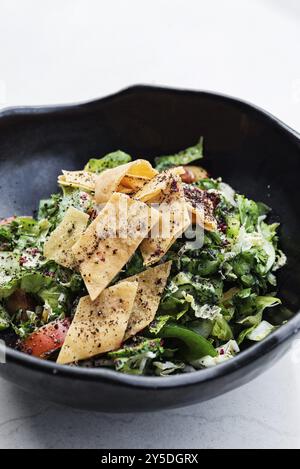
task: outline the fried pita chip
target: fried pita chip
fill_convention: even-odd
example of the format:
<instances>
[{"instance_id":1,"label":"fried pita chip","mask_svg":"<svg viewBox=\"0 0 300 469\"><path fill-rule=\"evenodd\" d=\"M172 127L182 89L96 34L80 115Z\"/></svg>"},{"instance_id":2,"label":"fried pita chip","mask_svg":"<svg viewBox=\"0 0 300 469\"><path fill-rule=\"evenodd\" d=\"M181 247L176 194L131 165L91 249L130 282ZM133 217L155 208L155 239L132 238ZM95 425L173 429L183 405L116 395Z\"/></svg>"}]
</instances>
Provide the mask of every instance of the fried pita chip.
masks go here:
<instances>
[{"instance_id":1,"label":"fried pita chip","mask_svg":"<svg viewBox=\"0 0 300 469\"><path fill-rule=\"evenodd\" d=\"M169 174L169 179L164 191L161 193L159 206L160 220L152 232L150 237L144 239L141 245L141 251L144 261L144 265L150 265L159 261L166 253L176 240L188 227L191 223L191 219L184 196L183 191L182 184L179 176L171 174Z\"/></svg>"},{"instance_id":2,"label":"fried pita chip","mask_svg":"<svg viewBox=\"0 0 300 469\"><path fill-rule=\"evenodd\" d=\"M95 190L96 175L93 173L85 171L67 171L63 170L63 175L58 176L58 183L63 186L72 187L94 192Z\"/></svg>"},{"instance_id":3,"label":"fried pita chip","mask_svg":"<svg viewBox=\"0 0 300 469\"><path fill-rule=\"evenodd\" d=\"M119 283L128 282L134 282L138 281L138 288L131 315L129 319L124 339L125 340L135 335L149 325L153 320L157 311L160 302L161 296L164 291L170 272L172 262L170 261L165 263L148 269L138 274L125 279Z\"/></svg>"},{"instance_id":4,"label":"fried pita chip","mask_svg":"<svg viewBox=\"0 0 300 469\"><path fill-rule=\"evenodd\" d=\"M207 192L196 187L188 184L183 184L184 196L187 203L189 212L191 213L193 222L198 224L208 231L217 231L217 222L214 216L214 205Z\"/></svg>"},{"instance_id":5,"label":"fried pita chip","mask_svg":"<svg viewBox=\"0 0 300 469\"><path fill-rule=\"evenodd\" d=\"M150 180L150 178L145 177L141 176L127 175L123 177L122 182L122 186L131 190L132 194L142 189ZM121 192L119 188L118 187L118 192Z\"/></svg>"},{"instance_id":6,"label":"fried pita chip","mask_svg":"<svg viewBox=\"0 0 300 469\"><path fill-rule=\"evenodd\" d=\"M93 357L93 356L118 349L122 343L127 326L129 318L131 314L138 286L138 282L123 282L104 290L95 302L91 302L89 295L81 298L77 307L75 315L57 360L58 364L66 364Z\"/></svg>"},{"instance_id":7,"label":"fried pita chip","mask_svg":"<svg viewBox=\"0 0 300 469\"><path fill-rule=\"evenodd\" d=\"M144 202L150 202L157 201L168 186L171 177L179 176L185 173L183 167L172 168L167 170L160 173L155 177L138 192L135 194L135 198Z\"/></svg>"},{"instance_id":8,"label":"fried pita chip","mask_svg":"<svg viewBox=\"0 0 300 469\"><path fill-rule=\"evenodd\" d=\"M129 195L133 195L134 194L134 190L124 186L120 184L117 189L117 192Z\"/></svg>"},{"instance_id":9,"label":"fried pita chip","mask_svg":"<svg viewBox=\"0 0 300 469\"><path fill-rule=\"evenodd\" d=\"M73 252L79 265L79 269L92 300L96 299L129 260L142 241L147 235L152 226L158 222L159 214L155 209L149 207L142 202L137 201L124 194L114 193L110 200L92 223L73 247Z\"/></svg>"},{"instance_id":10,"label":"fried pita chip","mask_svg":"<svg viewBox=\"0 0 300 469\"><path fill-rule=\"evenodd\" d=\"M157 171L151 166L150 162L145 160L139 159L123 165L121 165L115 168L105 170L100 174L96 176L95 199L97 203L104 203L108 201L113 193L117 191L119 186L121 185L126 187L126 178L125 180L125 184L123 184L123 179L127 176L136 177L142 177L146 178L150 180L157 175ZM127 183L128 185L128 178Z\"/></svg>"},{"instance_id":11,"label":"fried pita chip","mask_svg":"<svg viewBox=\"0 0 300 469\"><path fill-rule=\"evenodd\" d=\"M66 212L63 219L44 244L44 256L48 259L53 260L58 264L68 268L72 268L77 264L71 248L77 242L78 238L82 235L86 228L89 218L87 214L71 206Z\"/></svg>"}]
</instances>

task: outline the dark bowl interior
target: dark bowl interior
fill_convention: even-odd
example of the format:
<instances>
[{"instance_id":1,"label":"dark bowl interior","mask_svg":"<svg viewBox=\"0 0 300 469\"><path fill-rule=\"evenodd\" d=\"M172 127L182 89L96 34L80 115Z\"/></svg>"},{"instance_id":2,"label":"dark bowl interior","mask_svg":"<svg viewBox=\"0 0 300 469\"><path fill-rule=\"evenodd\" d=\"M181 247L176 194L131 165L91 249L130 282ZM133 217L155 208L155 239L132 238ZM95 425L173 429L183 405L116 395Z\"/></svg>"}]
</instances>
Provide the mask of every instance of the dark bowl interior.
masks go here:
<instances>
[{"instance_id":1,"label":"dark bowl interior","mask_svg":"<svg viewBox=\"0 0 300 469\"><path fill-rule=\"evenodd\" d=\"M99 157L110 151L121 149L136 157L152 158L157 155L172 153L195 143L201 135L205 137L205 159L202 163L214 177L220 176L238 190L250 197L260 200L274 208L272 216L281 220L281 245L288 257L288 264L280 274L280 295L287 307L296 313L300 305L300 253L299 249L300 213L297 191L300 168L300 140L297 134L267 113L238 100L209 93L138 86L101 100L81 105L46 108L23 108L5 111L0 114L0 217L33 213L39 200L57 191L56 178L62 169L80 169L89 157ZM255 345L235 359L214 369L168 378L148 378L125 376L105 370L77 370L42 362L8 349L7 363L0 366L0 372L9 379L26 388L54 400L77 406L106 410L139 410L184 405L209 398L242 384L258 374L286 350L291 337L300 327L299 315L260 344ZM120 392L124 397L120 403Z\"/></svg>"}]
</instances>

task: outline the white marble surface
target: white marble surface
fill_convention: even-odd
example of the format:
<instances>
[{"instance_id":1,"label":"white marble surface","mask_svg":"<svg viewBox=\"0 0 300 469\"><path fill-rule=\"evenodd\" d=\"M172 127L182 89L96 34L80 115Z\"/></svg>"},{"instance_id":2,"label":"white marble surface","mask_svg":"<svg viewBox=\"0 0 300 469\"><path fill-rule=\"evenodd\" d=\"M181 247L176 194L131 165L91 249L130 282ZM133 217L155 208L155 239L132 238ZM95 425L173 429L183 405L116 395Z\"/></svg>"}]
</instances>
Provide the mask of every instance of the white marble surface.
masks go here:
<instances>
[{"instance_id":1,"label":"white marble surface","mask_svg":"<svg viewBox=\"0 0 300 469\"><path fill-rule=\"evenodd\" d=\"M201 404L179 409L152 413L115 415L104 413L95 413L75 410L40 401L11 385L0 380L1 413L0 418L0 447L9 448L169 448L300 448L300 408L299 404L300 380L300 365L293 364L290 355L283 359L273 368L249 384L223 396Z\"/></svg>"},{"instance_id":2,"label":"white marble surface","mask_svg":"<svg viewBox=\"0 0 300 469\"><path fill-rule=\"evenodd\" d=\"M298 0L154 0L113 0L109 2L98 0L0 0L0 106L69 102L89 99L107 94L134 83L145 83L214 90L234 95L251 101L267 109L300 131L300 65L299 61L300 27L300 4ZM206 403L188 408L151 414L114 415L90 413L63 408L35 399L0 379L0 448L117 447L198 448L235 447L275 448L284 447L300 448L300 359L295 351L258 379L240 389Z\"/></svg>"}]
</instances>

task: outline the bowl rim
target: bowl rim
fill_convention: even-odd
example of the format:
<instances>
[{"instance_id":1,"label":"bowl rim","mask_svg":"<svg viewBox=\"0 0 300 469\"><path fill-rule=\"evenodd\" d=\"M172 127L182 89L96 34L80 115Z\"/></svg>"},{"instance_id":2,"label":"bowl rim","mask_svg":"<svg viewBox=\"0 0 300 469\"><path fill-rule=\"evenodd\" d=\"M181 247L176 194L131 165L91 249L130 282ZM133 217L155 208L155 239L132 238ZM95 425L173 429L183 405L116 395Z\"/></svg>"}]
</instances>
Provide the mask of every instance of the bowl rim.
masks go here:
<instances>
[{"instance_id":1,"label":"bowl rim","mask_svg":"<svg viewBox=\"0 0 300 469\"><path fill-rule=\"evenodd\" d=\"M300 331L300 315L298 310L294 317L285 324L281 326L262 341L254 344L233 358L217 366L178 375L163 377L149 376L140 376L125 374L113 370L102 368L89 368L61 365L30 356L6 346L0 343L0 351L4 352L8 360L1 367L13 363L25 368L51 375L86 381L104 381L113 385L149 389L168 389L176 387L183 387L207 381L214 380L222 376L230 374L262 357L270 352L280 344L290 339ZM0 122L7 117L23 115L23 116L53 114L93 107L119 98L126 95L138 92L145 92L170 93L178 96L185 95L200 95L213 99L217 99L228 102L232 105L242 107L248 111L253 112L270 121L288 137L293 139L300 149L300 134L270 113L251 103L225 94L208 91L184 89L146 85L134 85L117 92L95 100L72 104L43 106L27 106L11 107L0 110Z\"/></svg>"}]
</instances>

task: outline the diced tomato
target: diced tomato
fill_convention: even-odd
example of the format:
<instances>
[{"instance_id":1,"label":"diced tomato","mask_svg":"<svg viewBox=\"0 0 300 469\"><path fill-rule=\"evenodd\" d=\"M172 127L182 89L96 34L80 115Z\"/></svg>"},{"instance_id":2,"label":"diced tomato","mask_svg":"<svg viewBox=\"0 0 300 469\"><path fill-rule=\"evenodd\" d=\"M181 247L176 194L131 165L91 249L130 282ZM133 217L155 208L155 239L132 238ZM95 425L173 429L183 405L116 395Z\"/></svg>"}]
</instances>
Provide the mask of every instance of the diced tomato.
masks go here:
<instances>
[{"instance_id":1,"label":"diced tomato","mask_svg":"<svg viewBox=\"0 0 300 469\"><path fill-rule=\"evenodd\" d=\"M68 330L70 326L71 322L70 318L66 318L62 320L57 320L50 323L42 327L31 335L21 343L20 348L22 351L33 356L41 358L45 358L52 352L61 348L65 340Z\"/></svg>"},{"instance_id":2,"label":"diced tomato","mask_svg":"<svg viewBox=\"0 0 300 469\"><path fill-rule=\"evenodd\" d=\"M186 171L181 176L182 181L187 184L191 184L191 183L195 182L195 177L192 171L187 168L189 167L184 167L184 171Z\"/></svg>"},{"instance_id":3,"label":"diced tomato","mask_svg":"<svg viewBox=\"0 0 300 469\"><path fill-rule=\"evenodd\" d=\"M182 176L181 174L182 181L188 184L190 184L199 181L208 177L208 174L206 170L199 166L196 166L188 165L183 167L185 172Z\"/></svg>"},{"instance_id":4,"label":"diced tomato","mask_svg":"<svg viewBox=\"0 0 300 469\"><path fill-rule=\"evenodd\" d=\"M9 224L17 218L14 216L10 216L12 217L5 218L0 220L0 225L5 225Z\"/></svg>"}]
</instances>

